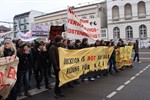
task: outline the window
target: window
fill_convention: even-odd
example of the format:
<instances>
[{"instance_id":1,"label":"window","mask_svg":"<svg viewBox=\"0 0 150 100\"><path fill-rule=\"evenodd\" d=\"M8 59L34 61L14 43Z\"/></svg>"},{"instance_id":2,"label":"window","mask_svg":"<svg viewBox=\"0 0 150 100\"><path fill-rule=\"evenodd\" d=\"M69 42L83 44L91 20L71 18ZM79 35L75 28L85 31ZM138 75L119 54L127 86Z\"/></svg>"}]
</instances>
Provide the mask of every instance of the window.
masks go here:
<instances>
[{"instance_id":1,"label":"window","mask_svg":"<svg viewBox=\"0 0 150 100\"><path fill-rule=\"evenodd\" d=\"M59 24L59 21L55 21L55 23L58 27Z\"/></svg>"},{"instance_id":2,"label":"window","mask_svg":"<svg viewBox=\"0 0 150 100\"><path fill-rule=\"evenodd\" d=\"M131 26L127 26L126 29L126 38L129 39L133 38L133 30Z\"/></svg>"},{"instance_id":3,"label":"window","mask_svg":"<svg viewBox=\"0 0 150 100\"><path fill-rule=\"evenodd\" d=\"M94 18L95 16L94 15L90 15L90 18Z\"/></svg>"},{"instance_id":4,"label":"window","mask_svg":"<svg viewBox=\"0 0 150 100\"><path fill-rule=\"evenodd\" d=\"M131 4L127 3L129 4L127 4L124 6L125 12L125 19L131 19L132 17L132 8Z\"/></svg>"},{"instance_id":5,"label":"window","mask_svg":"<svg viewBox=\"0 0 150 100\"><path fill-rule=\"evenodd\" d=\"M141 1L138 3L138 16L139 18L143 18L144 17L145 18L146 17L146 13L145 2Z\"/></svg>"},{"instance_id":6,"label":"window","mask_svg":"<svg viewBox=\"0 0 150 100\"><path fill-rule=\"evenodd\" d=\"M119 7L118 6L114 6L112 9L112 19L115 21L119 21Z\"/></svg>"},{"instance_id":7,"label":"window","mask_svg":"<svg viewBox=\"0 0 150 100\"><path fill-rule=\"evenodd\" d=\"M120 38L120 29L117 27L116 26L113 30L113 38L116 39Z\"/></svg>"},{"instance_id":8,"label":"window","mask_svg":"<svg viewBox=\"0 0 150 100\"><path fill-rule=\"evenodd\" d=\"M83 19L86 19L86 16L82 16Z\"/></svg>"},{"instance_id":9,"label":"window","mask_svg":"<svg viewBox=\"0 0 150 100\"><path fill-rule=\"evenodd\" d=\"M23 24L24 22L24 18L20 18L20 24Z\"/></svg>"},{"instance_id":10,"label":"window","mask_svg":"<svg viewBox=\"0 0 150 100\"><path fill-rule=\"evenodd\" d=\"M52 27L54 25L52 21L51 20L50 24Z\"/></svg>"},{"instance_id":11,"label":"window","mask_svg":"<svg viewBox=\"0 0 150 100\"><path fill-rule=\"evenodd\" d=\"M106 30L101 30L101 37L106 38Z\"/></svg>"},{"instance_id":12,"label":"window","mask_svg":"<svg viewBox=\"0 0 150 100\"><path fill-rule=\"evenodd\" d=\"M20 30L24 30L24 25L20 25Z\"/></svg>"},{"instance_id":13,"label":"window","mask_svg":"<svg viewBox=\"0 0 150 100\"><path fill-rule=\"evenodd\" d=\"M65 30L67 30L67 21L65 20L61 21L63 22Z\"/></svg>"},{"instance_id":14,"label":"window","mask_svg":"<svg viewBox=\"0 0 150 100\"><path fill-rule=\"evenodd\" d=\"M139 28L139 38L142 39L146 39L147 37L147 27L144 25L140 25Z\"/></svg>"}]
</instances>

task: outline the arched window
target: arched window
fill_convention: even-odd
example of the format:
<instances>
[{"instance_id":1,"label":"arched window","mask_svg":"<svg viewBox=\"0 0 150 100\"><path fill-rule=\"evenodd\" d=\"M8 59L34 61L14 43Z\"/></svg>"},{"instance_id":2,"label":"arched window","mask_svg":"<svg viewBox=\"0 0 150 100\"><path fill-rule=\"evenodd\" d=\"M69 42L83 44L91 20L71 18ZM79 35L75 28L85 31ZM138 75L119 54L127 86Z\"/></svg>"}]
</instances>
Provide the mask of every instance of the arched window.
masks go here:
<instances>
[{"instance_id":1,"label":"arched window","mask_svg":"<svg viewBox=\"0 0 150 100\"><path fill-rule=\"evenodd\" d=\"M116 39L120 38L120 29L117 27L116 26L113 30L113 38Z\"/></svg>"},{"instance_id":2,"label":"arched window","mask_svg":"<svg viewBox=\"0 0 150 100\"><path fill-rule=\"evenodd\" d=\"M144 1L140 1L138 4L138 17L141 18L146 17L146 11L145 2Z\"/></svg>"},{"instance_id":3,"label":"arched window","mask_svg":"<svg viewBox=\"0 0 150 100\"><path fill-rule=\"evenodd\" d=\"M119 7L117 6L113 6L112 11L112 19L116 21L120 20L119 19Z\"/></svg>"},{"instance_id":4,"label":"arched window","mask_svg":"<svg viewBox=\"0 0 150 100\"><path fill-rule=\"evenodd\" d=\"M131 26L127 26L126 29L126 38L129 39L133 38L133 30Z\"/></svg>"},{"instance_id":5,"label":"arched window","mask_svg":"<svg viewBox=\"0 0 150 100\"><path fill-rule=\"evenodd\" d=\"M124 6L125 14L125 19L131 19L132 17L132 8L131 4L127 3L129 4L127 4Z\"/></svg>"},{"instance_id":6,"label":"arched window","mask_svg":"<svg viewBox=\"0 0 150 100\"><path fill-rule=\"evenodd\" d=\"M144 25L140 25L139 28L139 38L142 39L146 39L147 37L147 27Z\"/></svg>"}]
</instances>

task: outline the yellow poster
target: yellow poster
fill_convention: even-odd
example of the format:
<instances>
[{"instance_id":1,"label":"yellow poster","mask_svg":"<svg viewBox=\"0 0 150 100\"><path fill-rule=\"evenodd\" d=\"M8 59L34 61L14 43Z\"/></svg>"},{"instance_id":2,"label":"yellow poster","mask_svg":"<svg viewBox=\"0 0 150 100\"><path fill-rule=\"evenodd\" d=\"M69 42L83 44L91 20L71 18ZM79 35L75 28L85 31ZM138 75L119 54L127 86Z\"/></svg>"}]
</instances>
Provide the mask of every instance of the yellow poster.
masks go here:
<instances>
[{"instance_id":1,"label":"yellow poster","mask_svg":"<svg viewBox=\"0 0 150 100\"><path fill-rule=\"evenodd\" d=\"M133 46L125 46L124 49L125 53L124 51L124 66L128 66L132 64L132 63L131 59L132 55Z\"/></svg>"},{"instance_id":2,"label":"yellow poster","mask_svg":"<svg viewBox=\"0 0 150 100\"><path fill-rule=\"evenodd\" d=\"M59 60L60 66L59 79L60 83L59 86L61 86L66 83L73 80L77 79L82 75L88 73L90 71L100 70L107 69L108 67L108 61L114 49L114 47L108 47L104 46L102 47L93 47L77 50L68 50L63 48L59 48Z\"/></svg>"},{"instance_id":3,"label":"yellow poster","mask_svg":"<svg viewBox=\"0 0 150 100\"><path fill-rule=\"evenodd\" d=\"M117 49L116 50L116 65L119 69L120 68L124 66L131 65L132 62L131 61L132 52L133 46L124 46L126 47L121 47Z\"/></svg>"}]
</instances>

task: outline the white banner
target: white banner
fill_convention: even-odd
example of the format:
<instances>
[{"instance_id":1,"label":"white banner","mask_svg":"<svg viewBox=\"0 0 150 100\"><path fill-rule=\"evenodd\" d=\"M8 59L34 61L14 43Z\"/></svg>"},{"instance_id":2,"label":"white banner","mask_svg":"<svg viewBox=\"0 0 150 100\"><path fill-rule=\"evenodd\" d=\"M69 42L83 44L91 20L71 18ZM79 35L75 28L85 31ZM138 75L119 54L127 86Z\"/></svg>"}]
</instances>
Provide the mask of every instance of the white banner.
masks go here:
<instances>
[{"instance_id":1,"label":"white banner","mask_svg":"<svg viewBox=\"0 0 150 100\"><path fill-rule=\"evenodd\" d=\"M67 21L68 19L67 23L68 21L67 26L67 37L70 39L82 39L86 37L87 39L88 37L89 42L93 43L96 40L101 38L100 31L101 31L100 18L85 19L79 18L69 7L68 10L68 17Z\"/></svg>"},{"instance_id":2,"label":"white banner","mask_svg":"<svg viewBox=\"0 0 150 100\"><path fill-rule=\"evenodd\" d=\"M0 58L0 95L4 98L2 99L6 99L7 98L9 94L17 79L17 68L19 61L19 59L14 56L10 56L12 57L6 57Z\"/></svg>"},{"instance_id":3,"label":"white banner","mask_svg":"<svg viewBox=\"0 0 150 100\"><path fill-rule=\"evenodd\" d=\"M33 24L31 29L32 31L32 36L35 37L48 37L49 30L49 26L47 25Z\"/></svg>"},{"instance_id":4,"label":"white banner","mask_svg":"<svg viewBox=\"0 0 150 100\"><path fill-rule=\"evenodd\" d=\"M30 31L25 34L24 34L20 31L17 33L19 37L22 41L27 41L25 42L30 41L32 41L38 38L35 37L32 37L32 35L31 31Z\"/></svg>"},{"instance_id":5,"label":"white banner","mask_svg":"<svg viewBox=\"0 0 150 100\"><path fill-rule=\"evenodd\" d=\"M12 36L12 33L14 32L10 31L5 33L0 33L0 40L1 38L10 37L11 34Z\"/></svg>"}]
</instances>

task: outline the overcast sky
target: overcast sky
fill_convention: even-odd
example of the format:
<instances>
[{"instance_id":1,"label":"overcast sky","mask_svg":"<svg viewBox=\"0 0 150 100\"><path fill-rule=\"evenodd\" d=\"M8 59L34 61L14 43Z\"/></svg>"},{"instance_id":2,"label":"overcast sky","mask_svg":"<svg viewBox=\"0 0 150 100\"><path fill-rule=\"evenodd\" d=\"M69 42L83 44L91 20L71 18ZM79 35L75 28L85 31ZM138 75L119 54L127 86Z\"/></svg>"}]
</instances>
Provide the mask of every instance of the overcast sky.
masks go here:
<instances>
[{"instance_id":1,"label":"overcast sky","mask_svg":"<svg viewBox=\"0 0 150 100\"><path fill-rule=\"evenodd\" d=\"M68 5L69 6L79 6L79 2L82 5L89 4L87 3L93 4L91 3L95 2L93 3L103 1L105 0L0 0L0 21L6 21L11 22L13 21L13 17L18 14L19 14L33 10L36 10L48 13L55 11L62 10L62 9L66 9ZM0 23L0 25L3 25L8 26L8 24Z\"/></svg>"}]
</instances>

